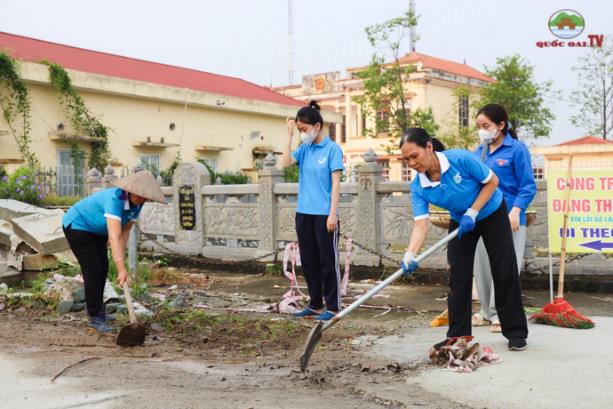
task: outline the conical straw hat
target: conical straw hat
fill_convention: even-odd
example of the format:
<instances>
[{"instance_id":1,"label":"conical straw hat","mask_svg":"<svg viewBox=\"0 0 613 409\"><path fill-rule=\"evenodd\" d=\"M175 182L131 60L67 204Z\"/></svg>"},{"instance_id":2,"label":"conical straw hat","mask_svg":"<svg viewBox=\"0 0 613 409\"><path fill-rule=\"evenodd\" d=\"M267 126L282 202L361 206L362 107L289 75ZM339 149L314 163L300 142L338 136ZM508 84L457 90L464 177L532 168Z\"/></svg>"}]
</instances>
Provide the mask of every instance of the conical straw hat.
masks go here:
<instances>
[{"instance_id":1,"label":"conical straw hat","mask_svg":"<svg viewBox=\"0 0 613 409\"><path fill-rule=\"evenodd\" d=\"M113 185L118 187L127 192L132 193L147 199L165 204L166 202L160 186L151 172L146 170L142 170L120 179L114 181Z\"/></svg>"}]
</instances>

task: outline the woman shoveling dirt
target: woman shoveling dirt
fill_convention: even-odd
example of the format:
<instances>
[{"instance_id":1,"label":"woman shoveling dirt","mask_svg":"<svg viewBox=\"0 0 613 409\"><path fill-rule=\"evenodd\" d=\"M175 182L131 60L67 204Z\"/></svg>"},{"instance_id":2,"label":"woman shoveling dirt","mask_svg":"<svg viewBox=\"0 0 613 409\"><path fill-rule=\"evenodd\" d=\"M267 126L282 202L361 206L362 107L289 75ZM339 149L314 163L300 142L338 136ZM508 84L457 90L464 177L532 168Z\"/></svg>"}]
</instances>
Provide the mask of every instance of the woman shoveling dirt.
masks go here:
<instances>
[{"instance_id":1,"label":"woman shoveling dirt","mask_svg":"<svg viewBox=\"0 0 613 409\"><path fill-rule=\"evenodd\" d=\"M118 270L118 283L121 287L128 282L128 274L124 261L124 257L130 230L137 219L145 201L154 201L165 203L161 188L150 171L140 171L114 182L115 187L100 191L80 201L70 208L63 219L63 229L69 244L81 267L84 281L87 310L90 320L90 326L102 333L110 332L111 328L106 322L106 316L103 301L103 292L108 273L107 241L110 243L113 261Z\"/></svg>"}]
</instances>

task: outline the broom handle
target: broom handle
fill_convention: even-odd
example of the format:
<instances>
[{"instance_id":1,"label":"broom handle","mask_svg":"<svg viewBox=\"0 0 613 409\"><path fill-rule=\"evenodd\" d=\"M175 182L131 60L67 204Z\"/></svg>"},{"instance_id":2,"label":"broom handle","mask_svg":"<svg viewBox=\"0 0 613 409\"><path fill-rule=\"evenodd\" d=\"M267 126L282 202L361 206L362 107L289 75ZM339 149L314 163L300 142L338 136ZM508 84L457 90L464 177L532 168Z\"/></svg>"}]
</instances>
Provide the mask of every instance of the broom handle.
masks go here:
<instances>
[{"instance_id":1,"label":"broom handle","mask_svg":"<svg viewBox=\"0 0 613 409\"><path fill-rule=\"evenodd\" d=\"M377 285L371 288L368 292L363 295L324 324L322 331L325 330L353 311L392 282L405 274L403 270L399 269L393 274L388 277ZM458 229L456 229L450 233L416 257L415 262L420 263L434 252L441 248L458 235Z\"/></svg>"},{"instance_id":2,"label":"broom handle","mask_svg":"<svg viewBox=\"0 0 613 409\"><path fill-rule=\"evenodd\" d=\"M568 216L570 205L571 177L572 179L572 163L573 157L572 152L569 156L567 177L566 184L566 196L563 219L563 231L562 235L561 256L560 265L557 298L563 298L564 280L565 268L566 248L567 234L568 220Z\"/></svg>"}]
</instances>

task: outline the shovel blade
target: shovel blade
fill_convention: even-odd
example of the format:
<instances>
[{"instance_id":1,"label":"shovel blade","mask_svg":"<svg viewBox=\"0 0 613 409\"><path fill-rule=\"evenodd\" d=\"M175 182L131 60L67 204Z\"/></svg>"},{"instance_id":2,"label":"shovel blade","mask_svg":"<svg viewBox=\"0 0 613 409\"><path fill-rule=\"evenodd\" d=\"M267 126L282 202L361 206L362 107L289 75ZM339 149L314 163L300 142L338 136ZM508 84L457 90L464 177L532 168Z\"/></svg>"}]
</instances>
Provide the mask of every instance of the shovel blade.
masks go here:
<instances>
[{"instance_id":1,"label":"shovel blade","mask_svg":"<svg viewBox=\"0 0 613 409\"><path fill-rule=\"evenodd\" d=\"M138 346L144 343L146 333L145 328L142 324L136 323L132 323L123 327L119 333L116 342L117 345L124 346Z\"/></svg>"},{"instance_id":2,"label":"shovel blade","mask_svg":"<svg viewBox=\"0 0 613 409\"><path fill-rule=\"evenodd\" d=\"M322 335L324 322L319 321L311 331L305 342L304 351L300 359L300 365L302 372L306 371L310 358L314 351Z\"/></svg>"}]
</instances>

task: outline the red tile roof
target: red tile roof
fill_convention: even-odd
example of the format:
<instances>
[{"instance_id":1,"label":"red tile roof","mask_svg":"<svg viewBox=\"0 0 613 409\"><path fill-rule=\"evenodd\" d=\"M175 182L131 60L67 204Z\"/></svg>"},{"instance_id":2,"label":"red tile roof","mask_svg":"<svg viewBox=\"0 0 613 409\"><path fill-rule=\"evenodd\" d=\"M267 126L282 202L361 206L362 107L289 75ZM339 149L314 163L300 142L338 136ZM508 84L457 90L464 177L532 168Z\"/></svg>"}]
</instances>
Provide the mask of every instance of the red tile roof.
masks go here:
<instances>
[{"instance_id":1,"label":"red tile roof","mask_svg":"<svg viewBox=\"0 0 613 409\"><path fill-rule=\"evenodd\" d=\"M586 136L558 144L556 146L579 145L584 145L605 144L613 144L613 141L608 140L598 137L590 135L586 135Z\"/></svg>"},{"instance_id":2,"label":"red tile roof","mask_svg":"<svg viewBox=\"0 0 613 409\"><path fill-rule=\"evenodd\" d=\"M438 58L415 52L413 52L404 56L399 59L400 64L414 64L418 62L422 63L424 68L428 69L432 69L458 75L460 75L484 81L491 82L494 80L481 72L467 65L451 61ZM366 67L359 68L351 68L347 71L353 71L362 69Z\"/></svg>"},{"instance_id":3,"label":"red tile roof","mask_svg":"<svg viewBox=\"0 0 613 409\"><path fill-rule=\"evenodd\" d=\"M414 63L421 61L424 67L441 71L473 78L480 80L490 82L494 80L483 73L467 65L426 55L424 54L414 52L401 58L400 59L400 63Z\"/></svg>"},{"instance_id":4,"label":"red tile roof","mask_svg":"<svg viewBox=\"0 0 613 409\"><path fill-rule=\"evenodd\" d=\"M0 32L0 50L7 51L15 58L19 60L37 63L43 60L48 60L69 69L127 79L212 93L248 99L257 100L292 106L301 106L305 103L272 91L269 89L238 78L209 73L192 69L152 62L101 52L94 51L31 38L4 32Z\"/></svg>"}]
</instances>

